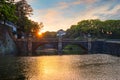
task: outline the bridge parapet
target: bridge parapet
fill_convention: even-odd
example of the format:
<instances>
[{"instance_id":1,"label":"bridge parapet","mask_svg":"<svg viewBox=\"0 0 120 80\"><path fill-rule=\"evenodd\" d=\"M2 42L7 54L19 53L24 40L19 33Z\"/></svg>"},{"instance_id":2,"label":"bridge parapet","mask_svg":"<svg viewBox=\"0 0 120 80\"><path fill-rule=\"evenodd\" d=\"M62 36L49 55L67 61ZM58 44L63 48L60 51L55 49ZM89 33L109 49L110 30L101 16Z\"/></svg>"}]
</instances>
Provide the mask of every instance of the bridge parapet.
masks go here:
<instances>
[{"instance_id":1,"label":"bridge parapet","mask_svg":"<svg viewBox=\"0 0 120 80\"><path fill-rule=\"evenodd\" d=\"M91 51L94 53L106 53L119 54L120 52L120 40L112 40L98 39L94 39L96 40L91 40ZM33 46L31 47L37 47L42 44L53 44L51 45L55 44L55 46L59 47L57 46L58 44L58 40L59 42L58 38L41 38L39 39L33 38L32 37L31 42ZM62 40L63 46L69 44L73 44L80 45L85 48L88 49L88 40L82 40L68 39L63 38ZM24 52L26 50L28 50L28 46L29 42L28 44L29 39L14 39L17 45L18 45L18 49L19 49ZM33 48L31 49L35 49L37 48Z\"/></svg>"},{"instance_id":2,"label":"bridge parapet","mask_svg":"<svg viewBox=\"0 0 120 80\"><path fill-rule=\"evenodd\" d=\"M115 43L120 44L120 41L114 41L108 40L105 42L110 43Z\"/></svg>"},{"instance_id":3,"label":"bridge parapet","mask_svg":"<svg viewBox=\"0 0 120 80\"><path fill-rule=\"evenodd\" d=\"M30 39L33 41L31 42L58 42L58 38L39 38L41 39L35 38ZM69 39L65 38L67 39L62 39L62 42L89 42L86 40L81 40ZM14 41L28 41L28 39L14 39Z\"/></svg>"},{"instance_id":4,"label":"bridge parapet","mask_svg":"<svg viewBox=\"0 0 120 80\"><path fill-rule=\"evenodd\" d=\"M32 42L58 42L58 39L56 38L42 38L38 39L34 38L33 37Z\"/></svg>"}]
</instances>

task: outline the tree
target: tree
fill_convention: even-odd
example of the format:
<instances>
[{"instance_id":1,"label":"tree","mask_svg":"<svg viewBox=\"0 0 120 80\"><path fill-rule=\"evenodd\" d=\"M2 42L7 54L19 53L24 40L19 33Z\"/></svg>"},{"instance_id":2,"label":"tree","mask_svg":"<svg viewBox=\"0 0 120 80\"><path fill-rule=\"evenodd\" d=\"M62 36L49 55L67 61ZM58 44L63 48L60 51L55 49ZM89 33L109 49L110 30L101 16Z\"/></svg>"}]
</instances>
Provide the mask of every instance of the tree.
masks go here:
<instances>
[{"instance_id":1,"label":"tree","mask_svg":"<svg viewBox=\"0 0 120 80\"><path fill-rule=\"evenodd\" d=\"M6 21L14 21L18 18L15 16L15 9L14 0L0 0L0 20L4 21L4 25Z\"/></svg>"},{"instance_id":2,"label":"tree","mask_svg":"<svg viewBox=\"0 0 120 80\"><path fill-rule=\"evenodd\" d=\"M40 33L41 28L45 27L44 26L42 22L40 23L32 21L31 20L31 25L30 29L26 29L29 30L30 33L32 33L32 35L36 35L34 36L38 35L39 31Z\"/></svg>"},{"instance_id":3,"label":"tree","mask_svg":"<svg viewBox=\"0 0 120 80\"><path fill-rule=\"evenodd\" d=\"M28 15L29 17L31 15L33 10L31 6L28 4L26 0L21 0L17 2L16 2L15 6L16 4L16 16L18 16L17 25L19 25L19 26L24 32L25 26L28 26L28 23L32 22L28 19Z\"/></svg>"},{"instance_id":4,"label":"tree","mask_svg":"<svg viewBox=\"0 0 120 80\"><path fill-rule=\"evenodd\" d=\"M40 23L40 24L37 22L35 22L29 19L28 17L31 15L32 15L32 11L33 11L32 7L28 4L26 0L21 0L17 2L16 2L15 6L16 4L16 16L18 16L17 24L19 27L19 31L23 32L28 35L29 34L36 35L40 30L43 26L43 23Z\"/></svg>"},{"instance_id":5,"label":"tree","mask_svg":"<svg viewBox=\"0 0 120 80\"><path fill-rule=\"evenodd\" d=\"M28 4L26 0L21 0L17 2L16 2L15 6L16 4L16 13L19 18L26 17L26 16L30 16L31 15L33 10L31 6Z\"/></svg>"},{"instance_id":6,"label":"tree","mask_svg":"<svg viewBox=\"0 0 120 80\"><path fill-rule=\"evenodd\" d=\"M46 31L48 32L43 33L43 37L46 38L57 38L57 34L56 36L57 32L52 32Z\"/></svg>"},{"instance_id":7,"label":"tree","mask_svg":"<svg viewBox=\"0 0 120 80\"><path fill-rule=\"evenodd\" d=\"M71 38L76 38L81 37L82 39L83 35L80 34L86 34L87 36L87 32L88 33L92 34L92 37L101 38L120 38L119 35L120 37L120 20L110 20L102 21L98 19L93 19L95 20L84 20L77 23L79 24L75 25L73 25L70 27L71 28L67 30L66 33L65 37L69 38L73 37Z\"/></svg>"}]
</instances>

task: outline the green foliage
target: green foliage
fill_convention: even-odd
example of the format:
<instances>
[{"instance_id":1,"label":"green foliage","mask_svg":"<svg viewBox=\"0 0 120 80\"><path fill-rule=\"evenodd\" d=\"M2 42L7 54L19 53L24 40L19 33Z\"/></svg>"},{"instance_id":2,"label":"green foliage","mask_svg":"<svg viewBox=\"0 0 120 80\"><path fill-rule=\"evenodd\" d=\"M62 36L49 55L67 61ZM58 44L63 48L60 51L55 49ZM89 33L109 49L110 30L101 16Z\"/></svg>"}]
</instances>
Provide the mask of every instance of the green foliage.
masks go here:
<instances>
[{"instance_id":1,"label":"green foliage","mask_svg":"<svg viewBox=\"0 0 120 80\"><path fill-rule=\"evenodd\" d=\"M5 21L12 21L12 22L16 20L17 18L15 15L15 10L16 8L12 0L1 0L0 3L0 20Z\"/></svg>"},{"instance_id":2,"label":"green foliage","mask_svg":"<svg viewBox=\"0 0 120 80\"><path fill-rule=\"evenodd\" d=\"M32 7L28 4L26 0L22 0L18 1L15 5L16 5L16 16L18 16L17 24L22 31L28 34L31 33L35 34L34 35L43 27L43 23L40 23L40 24L29 19L28 20L28 16L32 15L32 11L33 11Z\"/></svg>"},{"instance_id":3,"label":"green foliage","mask_svg":"<svg viewBox=\"0 0 120 80\"><path fill-rule=\"evenodd\" d=\"M56 34L58 33L54 32L50 32L48 31L44 33L43 32L43 37L48 38L56 38L57 37Z\"/></svg>"},{"instance_id":4,"label":"green foliage","mask_svg":"<svg viewBox=\"0 0 120 80\"><path fill-rule=\"evenodd\" d=\"M19 18L23 18L27 16L30 16L31 15L33 10L31 6L28 4L26 0L21 0L17 2L16 2L15 6L16 4L16 14Z\"/></svg>"},{"instance_id":5,"label":"green foliage","mask_svg":"<svg viewBox=\"0 0 120 80\"><path fill-rule=\"evenodd\" d=\"M66 54L81 54L85 51L77 45L68 45L64 47L63 52Z\"/></svg>"},{"instance_id":6,"label":"green foliage","mask_svg":"<svg viewBox=\"0 0 120 80\"><path fill-rule=\"evenodd\" d=\"M22 31L26 32L30 32L32 23L32 21L28 19L27 15L30 15L32 13L32 9L30 5L25 1L27 0L21 0L17 2L16 1L15 7L16 5L16 16L18 16L17 25L19 25L19 27Z\"/></svg>"},{"instance_id":7,"label":"green foliage","mask_svg":"<svg viewBox=\"0 0 120 80\"><path fill-rule=\"evenodd\" d=\"M94 19L96 20L84 20L77 23L79 24L75 25L72 25L71 28L66 31L66 33L65 37L68 38L77 38L77 37L81 38L79 37L83 38L85 34L87 37L88 32L89 33L93 36L91 37L102 38L120 38L120 30L119 32L120 28L120 20L110 20L102 21L98 19Z\"/></svg>"},{"instance_id":8,"label":"green foliage","mask_svg":"<svg viewBox=\"0 0 120 80\"><path fill-rule=\"evenodd\" d=\"M31 15L33 10L31 6L28 4L26 0L21 0L15 3L14 0L0 0L0 20L5 22L6 21L10 21L14 23L18 26L19 30L21 30L21 32L25 32L27 34L31 33L36 34L43 26L43 25L41 22L40 24L29 19L27 19L29 18L27 17Z\"/></svg>"},{"instance_id":9,"label":"green foliage","mask_svg":"<svg viewBox=\"0 0 120 80\"><path fill-rule=\"evenodd\" d=\"M67 47L66 45L64 49L69 50L79 50L81 48L79 46L75 45L67 45Z\"/></svg>"}]
</instances>

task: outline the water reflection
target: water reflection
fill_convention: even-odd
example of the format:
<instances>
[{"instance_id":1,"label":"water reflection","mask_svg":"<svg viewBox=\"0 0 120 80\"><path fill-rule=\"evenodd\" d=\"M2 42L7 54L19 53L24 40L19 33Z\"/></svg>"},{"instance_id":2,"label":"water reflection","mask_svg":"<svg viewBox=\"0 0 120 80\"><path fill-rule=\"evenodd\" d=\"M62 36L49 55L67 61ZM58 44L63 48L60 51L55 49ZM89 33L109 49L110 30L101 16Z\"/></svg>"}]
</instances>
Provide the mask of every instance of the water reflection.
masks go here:
<instances>
[{"instance_id":1,"label":"water reflection","mask_svg":"<svg viewBox=\"0 0 120 80\"><path fill-rule=\"evenodd\" d=\"M72 73L71 71L72 67L71 69L72 66L70 62L71 62L71 61L70 57L66 57L65 59L65 56L45 56L41 57L36 57L38 58L34 57L35 61L36 60L35 62L30 62L33 63L29 68L27 68L31 70L27 70L26 74L29 75L30 75L29 80L31 79L32 80L52 80L50 79L55 80L62 80L69 79ZM31 71L32 69L32 73Z\"/></svg>"},{"instance_id":2,"label":"water reflection","mask_svg":"<svg viewBox=\"0 0 120 80\"><path fill-rule=\"evenodd\" d=\"M56 49L50 48L48 49L36 50L37 55L57 55L58 51Z\"/></svg>"},{"instance_id":3,"label":"water reflection","mask_svg":"<svg viewBox=\"0 0 120 80\"><path fill-rule=\"evenodd\" d=\"M55 56L48 56L34 57L30 57L10 58L9 61L0 62L0 66L4 66L3 67L0 67L0 78L2 78L4 80L4 77L6 76L10 77L7 79L10 80L119 80L120 78L120 60L118 57L114 57L109 55L97 54L98 55L94 54L96 55L79 55ZM16 70L16 74L12 73L6 73L6 74L7 75L1 77L2 72L6 71L9 72L13 71ZM7 70L2 71L2 68L4 69L6 68ZM16 79L15 78L13 79L12 77L16 77ZM0 60L4 60L5 59L0 59ZM14 66L15 67L10 67L10 66ZM9 74L12 76L7 76L9 75Z\"/></svg>"}]
</instances>

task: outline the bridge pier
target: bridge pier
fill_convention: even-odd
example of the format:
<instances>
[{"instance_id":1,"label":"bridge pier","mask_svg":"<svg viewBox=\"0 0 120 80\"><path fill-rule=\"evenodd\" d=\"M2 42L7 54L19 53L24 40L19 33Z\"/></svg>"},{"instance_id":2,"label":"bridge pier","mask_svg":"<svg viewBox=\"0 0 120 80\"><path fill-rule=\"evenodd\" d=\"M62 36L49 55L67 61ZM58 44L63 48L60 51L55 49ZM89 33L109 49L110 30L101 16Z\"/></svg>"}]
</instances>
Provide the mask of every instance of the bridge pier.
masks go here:
<instances>
[{"instance_id":1,"label":"bridge pier","mask_svg":"<svg viewBox=\"0 0 120 80\"><path fill-rule=\"evenodd\" d=\"M64 36L66 34L64 30L60 29L57 33L58 38L59 36L58 43L58 54L61 54L62 52L62 36Z\"/></svg>"},{"instance_id":2,"label":"bridge pier","mask_svg":"<svg viewBox=\"0 0 120 80\"><path fill-rule=\"evenodd\" d=\"M61 54L62 52L62 37L59 37L58 42L58 54Z\"/></svg>"},{"instance_id":3,"label":"bridge pier","mask_svg":"<svg viewBox=\"0 0 120 80\"><path fill-rule=\"evenodd\" d=\"M91 47L92 47L91 43L92 39L91 41L91 36L92 35L88 34L88 53L91 53Z\"/></svg>"},{"instance_id":4,"label":"bridge pier","mask_svg":"<svg viewBox=\"0 0 120 80\"><path fill-rule=\"evenodd\" d=\"M30 36L26 39L18 39L14 40L16 41L16 44L18 48L19 55L23 55L28 56L26 55L30 56L33 55L37 55L36 52L36 50L40 45L49 44L53 45L55 49L58 49L58 54L61 55L62 54L62 50L65 45L70 44L74 44L72 43L83 46L85 50L86 49L87 51L87 43L89 42L85 41L86 42L73 40L63 39L63 37L61 36L58 37L60 38L54 39L49 38L51 39L43 39L45 38L41 39L34 39Z\"/></svg>"}]
</instances>

